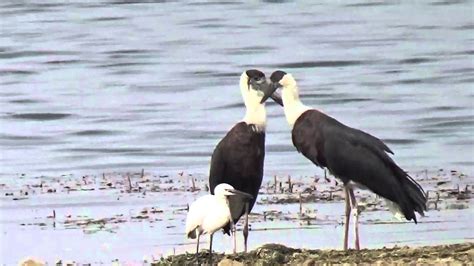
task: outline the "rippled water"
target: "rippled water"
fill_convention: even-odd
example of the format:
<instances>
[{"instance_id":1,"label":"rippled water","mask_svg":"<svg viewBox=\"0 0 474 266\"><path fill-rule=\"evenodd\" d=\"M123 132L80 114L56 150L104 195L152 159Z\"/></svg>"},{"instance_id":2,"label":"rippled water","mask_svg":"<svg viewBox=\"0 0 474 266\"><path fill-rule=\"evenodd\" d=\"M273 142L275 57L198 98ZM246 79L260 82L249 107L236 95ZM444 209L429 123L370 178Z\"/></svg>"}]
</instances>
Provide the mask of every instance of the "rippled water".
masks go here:
<instances>
[{"instance_id":1,"label":"rippled water","mask_svg":"<svg viewBox=\"0 0 474 266\"><path fill-rule=\"evenodd\" d=\"M348 2L334 1L290 3L285 1L220 2L126 1L50 1L1 1L0 6L0 146L0 173L4 176L20 173L49 174L128 170L207 172L210 156L216 143L234 123L243 117L244 110L237 84L240 73L247 68L259 68L269 74L278 68L293 73L299 82L303 101L326 112L347 124L367 131L385 140L395 152L395 159L408 171L442 167L474 173L473 54L473 6L471 1ZM268 110L266 173L312 174L317 169L294 151L282 109L270 103Z\"/></svg>"}]
</instances>

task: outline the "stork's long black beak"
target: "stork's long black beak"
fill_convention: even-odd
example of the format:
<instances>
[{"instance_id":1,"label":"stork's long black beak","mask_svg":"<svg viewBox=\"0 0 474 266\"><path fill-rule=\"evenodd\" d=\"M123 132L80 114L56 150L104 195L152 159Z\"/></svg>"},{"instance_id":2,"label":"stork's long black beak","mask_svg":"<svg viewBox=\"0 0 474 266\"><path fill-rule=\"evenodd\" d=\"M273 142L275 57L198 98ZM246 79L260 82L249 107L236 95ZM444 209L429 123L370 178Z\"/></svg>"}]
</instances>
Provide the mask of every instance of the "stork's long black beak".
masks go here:
<instances>
[{"instance_id":1,"label":"stork's long black beak","mask_svg":"<svg viewBox=\"0 0 474 266\"><path fill-rule=\"evenodd\" d=\"M280 85L276 82L271 82L270 86L267 86L264 91L263 89L264 95L264 96L261 101L261 103L264 103L268 98L272 98L275 102L282 106L283 106L283 102L281 96L276 91Z\"/></svg>"},{"instance_id":2,"label":"stork's long black beak","mask_svg":"<svg viewBox=\"0 0 474 266\"><path fill-rule=\"evenodd\" d=\"M228 191L234 194L234 195L238 195L243 196L243 197L248 199L249 200L253 200L253 196L250 194L234 189L229 189Z\"/></svg>"},{"instance_id":3,"label":"stork's long black beak","mask_svg":"<svg viewBox=\"0 0 474 266\"><path fill-rule=\"evenodd\" d=\"M276 91L272 93L270 97L270 98L274 100L274 102L275 102L281 106L283 106L283 102L280 94Z\"/></svg>"}]
</instances>

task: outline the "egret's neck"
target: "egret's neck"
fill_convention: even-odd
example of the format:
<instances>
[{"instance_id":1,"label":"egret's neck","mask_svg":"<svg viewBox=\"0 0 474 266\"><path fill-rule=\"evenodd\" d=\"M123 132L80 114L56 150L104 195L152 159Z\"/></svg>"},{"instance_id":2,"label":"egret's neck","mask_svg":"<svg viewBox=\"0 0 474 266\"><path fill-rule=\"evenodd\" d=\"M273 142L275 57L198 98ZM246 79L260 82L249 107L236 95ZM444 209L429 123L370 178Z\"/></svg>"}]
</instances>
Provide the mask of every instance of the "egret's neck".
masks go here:
<instances>
[{"instance_id":1,"label":"egret's neck","mask_svg":"<svg viewBox=\"0 0 474 266\"><path fill-rule=\"evenodd\" d=\"M217 194L215 195L218 200L221 201L225 202L227 203L228 201L227 196L222 194Z\"/></svg>"},{"instance_id":2,"label":"egret's neck","mask_svg":"<svg viewBox=\"0 0 474 266\"><path fill-rule=\"evenodd\" d=\"M310 108L306 106L300 101L299 96L299 92L296 84L292 84L288 86L283 88L282 93L282 98L284 107L284 111L288 124L292 127L301 114L310 109Z\"/></svg>"}]
</instances>

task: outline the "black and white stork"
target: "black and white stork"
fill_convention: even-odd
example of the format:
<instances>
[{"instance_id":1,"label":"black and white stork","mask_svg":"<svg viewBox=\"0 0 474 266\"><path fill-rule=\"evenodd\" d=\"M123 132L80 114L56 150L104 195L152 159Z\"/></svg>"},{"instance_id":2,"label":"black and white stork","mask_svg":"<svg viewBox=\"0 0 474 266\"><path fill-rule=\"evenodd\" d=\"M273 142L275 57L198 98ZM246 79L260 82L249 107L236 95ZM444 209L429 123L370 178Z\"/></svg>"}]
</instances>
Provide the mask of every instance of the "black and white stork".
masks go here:
<instances>
[{"instance_id":1,"label":"black and white stork","mask_svg":"<svg viewBox=\"0 0 474 266\"><path fill-rule=\"evenodd\" d=\"M216 186L222 183L228 183L237 190L247 193L254 197L250 200L235 196L229 197L229 205L234 224L237 223L241 216L245 214L245 222L243 231L244 241L244 250L247 251L248 228L248 214L252 209L256 201L259 190L262 182L264 167L265 145L266 112L264 102L262 99L264 95L263 91L267 91L270 83L266 78L264 73L258 70L253 69L243 72L240 78L240 89L246 109L246 113L243 120L235 125L217 145L213 153L211 161L209 180L211 194L214 194L214 190ZM231 228L234 238L234 253L236 248L235 228L229 223L224 228L225 233L230 234ZM269 96L282 105L281 99L271 96Z\"/></svg>"},{"instance_id":2,"label":"black and white stork","mask_svg":"<svg viewBox=\"0 0 474 266\"><path fill-rule=\"evenodd\" d=\"M341 180L344 185L346 206L345 211L344 249L348 249L348 235L351 210L354 209L355 239L355 248L360 249L358 229L358 219L359 213L353 190L354 187L366 188L387 200L388 206L392 210L403 216L408 220L412 220L417 224L416 212L423 216L426 209L426 195L421 186L392 160L387 153L394 154L381 140L365 132L345 125L320 111L307 107L300 101L297 83L291 74L278 70L271 74L272 85L270 91L266 91L262 103L272 95L272 99L276 97L275 91L280 87L282 88L281 94L285 116L288 123L292 129L292 141L297 150L319 167L328 169L333 175Z\"/></svg>"}]
</instances>

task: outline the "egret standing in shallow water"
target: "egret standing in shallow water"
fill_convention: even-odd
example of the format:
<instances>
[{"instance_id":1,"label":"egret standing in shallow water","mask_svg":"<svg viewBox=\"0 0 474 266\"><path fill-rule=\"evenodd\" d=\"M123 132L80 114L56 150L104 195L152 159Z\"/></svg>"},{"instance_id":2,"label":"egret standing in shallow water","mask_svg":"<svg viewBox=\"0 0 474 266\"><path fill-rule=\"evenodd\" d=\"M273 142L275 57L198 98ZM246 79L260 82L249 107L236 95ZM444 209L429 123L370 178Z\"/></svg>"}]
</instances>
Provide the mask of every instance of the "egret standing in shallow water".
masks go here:
<instances>
[{"instance_id":1,"label":"egret standing in shallow water","mask_svg":"<svg viewBox=\"0 0 474 266\"><path fill-rule=\"evenodd\" d=\"M247 252L248 224L248 215L256 201L261 184L263 176L265 149L265 138L266 116L265 104L261 102L264 95L262 91L267 91L270 84L262 72L255 69L244 71L240 78L240 89L246 108L246 112L243 120L235 125L217 145L213 153L211 161L209 180L211 193L215 193L216 186L222 183L226 183L231 185L236 189L251 194L254 198L250 201L244 201L236 196L229 199L229 201L233 223L237 223L241 216L245 214L245 222L243 231L244 239L244 251ZM236 243L235 226L232 230L234 241L234 253L236 249ZM230 223L223 228L225 233L230 234ZM282 105L281 100L274 98L275 101Z\"/></svg>"},{"instance_id":2,"label":"egret standing in shallow water","mask_svg":"<svg viewBox=\"0 0 474 266\"><path fill-rule=\"evenodd\" d=\"M319 167L326 168L336 177L342 180L344 185L346 208L345 214L344 249L348 249L348 234L351 209L354 209L355 248L360 249L358 229L358 223L359 213L353 189L354 186L366 188L387 200L388 206L396 212L403 215L407 220L412 220L417 223L415 212L423 215L426 210L426 195L421 186L393 161L387 153L394 154L381 140L363 131L346 126L335 119L317 110L307 107L300 101L298 87L293 76L282 71L275 71L271 76L272 85L270 90L266 91L262 102L272 95L274 99L276 89L282 87L283 108L287 121L292 128L292 141L297 150Z\"/></svg>"},{"instance_id":3,"label":"egret standing in shallow water","mask_svg":"<svg viewBox=\"0 0 474 266\"><path fill-rule=\"evenodd\" d=\"M248 201L253 199L252 195L236 190L229 184L222 183L215 187L214 191L214 195L206 195L201 197L191 204L189 210L186 221L186 234L188 238L195 239L197 238L196 255L197 256L199 252L199 240L201 235L206 234L210 234L210 255L212 258L212 244L213 234L218 230L230 223L232 228L234 226L229 207L229 197L238 196Z\"/></svg>"}]
</instances>

